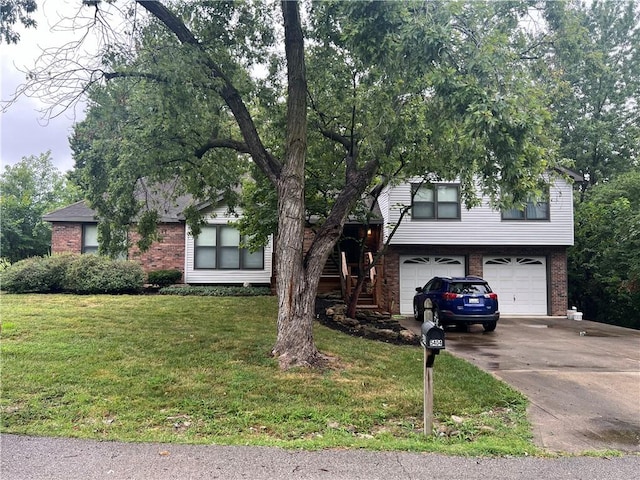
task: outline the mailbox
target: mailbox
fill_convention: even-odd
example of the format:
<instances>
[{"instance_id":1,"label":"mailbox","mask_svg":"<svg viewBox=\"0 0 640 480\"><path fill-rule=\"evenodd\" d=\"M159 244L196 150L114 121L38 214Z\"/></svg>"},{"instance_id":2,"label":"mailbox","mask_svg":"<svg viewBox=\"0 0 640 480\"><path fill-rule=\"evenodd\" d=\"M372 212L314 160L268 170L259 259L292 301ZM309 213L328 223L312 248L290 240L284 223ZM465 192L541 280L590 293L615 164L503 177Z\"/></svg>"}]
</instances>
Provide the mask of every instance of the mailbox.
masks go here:
<instances>
[{"instance_id":1,"label":"mailbox","mask_svg":"<svg viewBox=\"0 0 640 480\"><path fill-rule=\"evenodd\" d=\"M445 334L443 329L437 326L432 322L426 321L422 323L421 332L421 343L423 347L429 350L433 350L435 354L439 353L439 350L445 349Z\"/></svg>"},{"instance_id":2,"label":"mailbox","mask_svg":"<svg viewBox=\"0 0 640 480\"><path fill-rule=\"evenodd\" d=\"M428 435L432 432L433 416L433 366L436 357L445 346L445 337L444 330L425 318L421 328L421 343L424 348L424 434Z\"/></svg>"}]
</instances>

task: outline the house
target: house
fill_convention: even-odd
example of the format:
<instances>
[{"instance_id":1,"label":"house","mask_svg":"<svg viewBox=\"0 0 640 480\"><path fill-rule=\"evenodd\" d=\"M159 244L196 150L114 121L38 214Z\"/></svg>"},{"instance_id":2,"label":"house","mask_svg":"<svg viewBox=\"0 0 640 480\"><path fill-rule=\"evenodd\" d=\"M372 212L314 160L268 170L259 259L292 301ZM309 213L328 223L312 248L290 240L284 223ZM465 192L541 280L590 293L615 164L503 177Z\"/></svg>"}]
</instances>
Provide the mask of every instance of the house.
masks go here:
<instances>
[{"instance_id":1,"label":"house","mask_svg":"<svg viewBox=\"0 0 640 480\"><path fill-rule=\"evenodd\" d=\"M350 289L359 264L359 240L363 241L368 262L388 242L384 257L369 274L362 299L373 307L397 314L412 314L415 288L423 285L434 275L474 275L484 277L498 294L502 315L565 315L567 308L567 248L573 244L573 189L571 176L554 177L545 200L530 202L524 210L499 211L489 206L488 201L467 211L462 203L459 184L451 182L420 183L419 179L384 189L378 199L379 220L368 225L347 222L335 255L328 261L320 283L320 291ZM183 197L164 207L159 230L161 238L146 253L132 247L128 257L140 262L145 270L177 269L183 272L183 282L190 284L273 284L273 246L271 240L261 251L253 252L242 248L240 233L228 223L236 218L228 213L224 205L200 205L208 223L196 238L192 235L182 214L190 199ZM97 251L97 222L94 211L81 202L43 216L52 224L52 253L71 252L91 253ZM391 237L391 232L403 206L409 206L412 214L403 219Z\"/></svg>"},{"instance_id":2,"label":"house","mask_svg":"<svg viewBox=\"0 0 640 480\"><path fill-rule=\"evenodd\" d=\"M133 245L128 253L128 259L140 262L145 272L157 270L176 269L183 273L182 282L190 284L242 284L267 285L271 284L273 249L271 241L259 251L253 252L240 247L241 238L238 230L228 224L237 218L221 206L201 206L208 223L197 237L193 237L182 213L191 202L190 197L184 196L165 204L159 220L158 232L160 240L153 243L147 251L141 252L135 244L139 235L132 230L129 235ZM52 224L52 253L72 252L77 253L96 253L98 248L97 214L82 201L47 214L42 218Z\"/></svg>"},{"instance_id":3,"label":"house","mask_svg":"<svg viewBox=\"0 0 640 480\"><path fill-rule=\"evenodd\" d=\"M410 314L414 311L412 301L416 286L422 286L432 277L438 275L456 276L473 275L485 278L498 295L501 315L565 315L568 303L567 250L574 243L573 200L573 181L580 181L579 176L557 177L550 183L546 201L530 202L524 210L501 211L491 208L486 200L481 206L467 210L461 203L459 187L455 182L444 182L421 186L418 180L388 189L382 197L381 208L385 225L394 225L400 214L400 205L411 205L412 217L404 219L391 239L384 260L384 278L386 298L381 302L395 313ZM386 227L384 231L385 241L391 228Z\"/></svg>"}]
</instances>

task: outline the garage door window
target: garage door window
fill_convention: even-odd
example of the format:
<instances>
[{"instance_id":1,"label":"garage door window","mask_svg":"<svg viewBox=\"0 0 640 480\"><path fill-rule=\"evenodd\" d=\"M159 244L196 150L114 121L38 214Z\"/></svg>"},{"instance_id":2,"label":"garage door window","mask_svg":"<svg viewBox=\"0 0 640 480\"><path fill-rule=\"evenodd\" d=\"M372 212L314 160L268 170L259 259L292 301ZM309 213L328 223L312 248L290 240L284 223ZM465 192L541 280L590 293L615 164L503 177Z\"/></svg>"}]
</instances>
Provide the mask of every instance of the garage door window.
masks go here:
<instances>
[{"instance_id":1,"label":"garage door window","mask_svg":"<svg viewBox=\"0 0 640 480\"><path fill-rule=\"evenodd\" d=\"M413 192L412 215L412 219L460 219L460 211L459 185L442 184L438 185L412 185Z\"/></svg>"}]
</instances>

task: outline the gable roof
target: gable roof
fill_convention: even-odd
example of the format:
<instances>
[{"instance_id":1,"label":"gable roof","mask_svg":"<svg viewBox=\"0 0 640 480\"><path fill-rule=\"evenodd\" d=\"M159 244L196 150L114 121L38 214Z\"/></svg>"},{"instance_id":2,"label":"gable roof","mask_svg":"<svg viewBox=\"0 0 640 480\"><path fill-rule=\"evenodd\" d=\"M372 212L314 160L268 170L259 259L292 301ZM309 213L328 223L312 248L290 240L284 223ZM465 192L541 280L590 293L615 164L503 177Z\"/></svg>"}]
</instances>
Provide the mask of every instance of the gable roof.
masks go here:
<instances>
[{"instance_id":1,"label":"gable roof","mask_svg":"<svg viewBox=\"0 0 640 480\"><path fill-rule=\"evenodd\" d=\"M172 182L149 184L142 178L136 186L135 197L146 205L146 210L156 210L159 215L159 223L177 223L185 220L183 213L188 206L194 204L194 199L192 195L186 194L172 198L176 185ZM98 222L97 212L89 207L85 199L42 216L44 221L53 222L78 222L87 223ZM199 210L205 205L195 205Z\"/></svg>"},{"instance_id":2,"label":"gable roof","mask_svg":"<svg viewBox=\"0 0 640 480\"><path fill-rule=\"evenodd\" d=\"M84 201L80 201L70 205L46 214L42 217L44 221L53 222L97 222L96 212L88 207Z\"/></svg>"},{"instance_id":3,"label":"gable roof","mask_svg":"<svg viewBox=\"0 0 640 480\"><path fill-rule=\"evenodd\" d=\"M96 211L90 208L84 200L46 214L42 217L44 221L53 222L68 222L91 223L98 222L98 216ZM157 198L151 199L148 203L150 207L156 208L159 214L159 222L164 223L177 223L185 220L183 213L186 208L193 203L193 198L188 195L179 197L173 201ZM202 207L199 204L197 208Z\"/></svg>"},{"instance_id":4,"label":"gable roof","mask_svg":"<svg viewBox=\"0 0 640 480\"><path fill-rule=\"evenodd\" d=\"M184 217L183 213L186 208L193 203L193 198L189 195L185 195L173 200L174 201L155 197L148 200L149 208L157 209L159 216L159 222L164 223L176 223L184 221ZM90 208L84 200L43 215L43 220L50 222L74 222L87 223L98 222L98 216L96 211Z\"/></svg>"},{"instance_id":5,"label":"gable roof","mask_svg":"<svg viewBox=\"0 0 640 480\"><path fill-rule=\"evenodd\" d=\"M555 166L554 169L555 170L561 174L566 176L570 178L575 182L583 182L585 178L581 174L570 169L562 166Z\"/></svg>"}]
</instances>

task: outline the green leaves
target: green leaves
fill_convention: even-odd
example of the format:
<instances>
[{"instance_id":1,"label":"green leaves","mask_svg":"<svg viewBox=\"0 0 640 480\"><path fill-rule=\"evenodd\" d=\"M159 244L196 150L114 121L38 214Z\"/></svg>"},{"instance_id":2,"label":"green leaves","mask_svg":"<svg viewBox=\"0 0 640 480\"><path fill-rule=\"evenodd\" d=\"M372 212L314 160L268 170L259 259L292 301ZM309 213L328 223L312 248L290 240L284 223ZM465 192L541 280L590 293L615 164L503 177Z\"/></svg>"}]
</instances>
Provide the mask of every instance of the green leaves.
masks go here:
<instances>
[{"instance_id":1,"label":"green leaves","mask_svg":"<svg viewBox=\"0 0 640 480\"><path fill-rule=\"evenodd\" d=\"M20 34L14 30L14 25L19 22L22 26L27 28L32 27L36 28L36 23L32 16L37 8L36 0L3 0L0 12L0 41L7 43L18 43L20 38Z\"/></svg>"},{"instance_id":2,"label":"green leaves","mask_svg":"<svg viewBox=\"0 0 640 480\"><path fill-rule=\"evenodd\" d=\"M307 217L327 218L333 209L353 206L368 189L361 186L353 190L355 175L365 179L357 185L400 181L429 174L436 178L461 180L468 207L478 201L475 195L477 177L484 192L498 202L505 191L512 192L512 198L525 198L555 161L553 134L544 90L536 86L528 64L518 55L532 40L518 22L527 11L528 2L408 2L311 2L305 16L305 56L309 105L305 190ZM233 195L254 164L261 172L250 172L258 184L244 189L243 210L248 217L240 226L259 233L253 240L264 239L276 229L274 177L255 156L258 139L274 163L282 163L286 120L285 64L281 46L281 13L265 2L185 2L171 5L199 43L180 45L161 23L154 20L142 28L135 53L127 56L115 51L104 63L114 71L106 85L93 89L88 117L76 130L73 141L78 170L92 203L106 224L102 239L116 239L116 226L134 218L142 208L135 198L134 186L141 180L159 183L179 178L174 194L191 193L199 202L217 201L221 195L233 205L239 200ZM229 90L234 89L252 117L242 115L229 104ZM189 220L196 229L201 217L190 209ZM335 206L341 192L349 192L341 205ZM142 230L151 239L150 221ZM249 125L258 136L247 135Z\"/></svg>"},{"instance_id":3,"label":"green leaves","mask_svg":"<svg viewBox=\"0 0 640 480\"><path fill-rule=\"evenodd\" d=\"M563 157L575 159L576 169L589 174L591 185L630 170L637 161L640 142L640 131L637 107L640 96L640 53L637 47L640 42L640 9L637 2L595 1L583 4L571 2L548 2L546 14L550 23L554 49L552 55L546 59L550 66L549 72L543 75L556 81L553 106L561 131L561 153Z\"/></svg>"},{"instance_id":4,"label":"green leaves","mask_svg":"<svg viewBox=\"0 0 640 480\"><path fill-rule=\"evenodd\" d=\"M44 214L61 206L69 204L80 199L77 187L55 168L48 152L37 156L24 157L14 165L7 165L0 178L0 208L2 212L0 219L0 243L2 247L1 256L13 262L29 257L47 254L50 248L51 226L41 219Z\"/></svg>"},{"instance_id":5,"label":"green leaves","mask_svg":"<svg viewBox=\"0 0 640 480\"><path fill-rule=\"evenodd\" d=\"M587 318L636 328L640 327L637 320L640 316L640 172L630 172L619 176L608 183L592 187L587 193L585 200L576 207L576 242L569 252L570 293L572 300L582 307Z\"/></svg>"}]
</instances>

